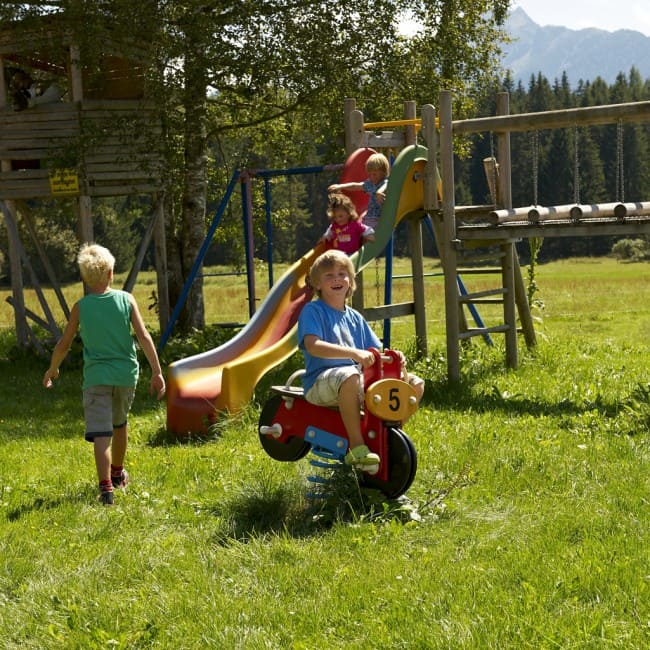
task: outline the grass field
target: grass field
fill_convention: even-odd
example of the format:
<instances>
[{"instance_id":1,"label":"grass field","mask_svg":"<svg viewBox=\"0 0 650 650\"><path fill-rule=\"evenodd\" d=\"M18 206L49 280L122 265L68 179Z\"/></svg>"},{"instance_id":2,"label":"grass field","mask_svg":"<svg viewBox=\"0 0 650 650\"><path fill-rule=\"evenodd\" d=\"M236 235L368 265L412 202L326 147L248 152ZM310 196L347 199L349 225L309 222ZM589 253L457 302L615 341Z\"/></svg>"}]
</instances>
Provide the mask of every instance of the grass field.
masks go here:
<instances>
[{"instance_id":1,"label":"grass field","mask_svg":"<svg viewBox=\"0 0 650 650\"><path fill-rule=\"evenodd\" d=\"M406 499L385 503L345 482L333 498L318 505L307 498L308 462L278 463L264 454L255 430L264 389L242 414L225 421L204 439L175 440L165 433L165 406L147 396L145 369L130 421L131 436L127 462L133 480L126 494L117 494L114 509L97 505L92 449L83 439L79 362L66 365L54 390L45 392L40 383L47 362L14 351L9 331L0 332L0 453L0 645L5 648L211 648L256 649L642 648L650 646L650 416L648 372L650 329L650 266L580 258L538 267L537 349L529 351L520 342L520 369L505 370L502 338L491 349L478 340L462 351L460 384L447 385L441 279L433 277L427 285L429 356L410 364L428 383L422 407L405 428L418 450L418 473ZM245 297L216 278L206 289L208 322L237 321L246 314ZM394 346L409 348L414 330L408 318L393 324ZM295 360L284 365L263 383L282 383ZM140 305L146 305L153 283L137 288ZM0 321L5 329L13 322L1 300ZM377 288L367 279L366 294L371 303ZM222 308L243 303L243 316ZM398 281L395 301L409 291ZM72 302L81 287L65 288ZM149 325L156 330L155 314L149 313Z\"/></svg>"}]
</instances>

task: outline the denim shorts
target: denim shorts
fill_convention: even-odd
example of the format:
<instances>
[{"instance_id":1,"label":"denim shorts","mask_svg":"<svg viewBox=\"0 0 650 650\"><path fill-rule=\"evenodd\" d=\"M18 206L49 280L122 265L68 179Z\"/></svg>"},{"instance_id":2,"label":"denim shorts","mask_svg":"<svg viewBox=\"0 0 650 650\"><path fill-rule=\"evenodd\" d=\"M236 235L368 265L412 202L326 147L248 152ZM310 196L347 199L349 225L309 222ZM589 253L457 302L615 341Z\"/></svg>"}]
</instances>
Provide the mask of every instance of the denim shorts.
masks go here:
<instances>
[{"instance_id":1,"label":"denim shorts","mask_svg":"<svg viewBox=\"0 0 650 650\"><path fill-rule=\"evenodd\" d=\"M95 437L111 437L114 429L125 425L134 398L135 386L120 386L98 385L89 387L83 391L83 405L86 431L85 440L93 441Z\"/></svg>"},{"instance_id":2,"label":"denim shorts","mask_svg":"<svg viewBox=\"0 0 650 650\"><path fill-rule=\"evenodd\" d=\"M363 400L363 376L357 365L347 365L329 368L323 371L317 378L313 385L305 395L305 399L309 402L318 405L331 407L338 406L339 398L339 391L342 384L350 377L355 375L359 376L360 380L359 384L360 388L360 404Z\"/></svg>"}]
</instances>

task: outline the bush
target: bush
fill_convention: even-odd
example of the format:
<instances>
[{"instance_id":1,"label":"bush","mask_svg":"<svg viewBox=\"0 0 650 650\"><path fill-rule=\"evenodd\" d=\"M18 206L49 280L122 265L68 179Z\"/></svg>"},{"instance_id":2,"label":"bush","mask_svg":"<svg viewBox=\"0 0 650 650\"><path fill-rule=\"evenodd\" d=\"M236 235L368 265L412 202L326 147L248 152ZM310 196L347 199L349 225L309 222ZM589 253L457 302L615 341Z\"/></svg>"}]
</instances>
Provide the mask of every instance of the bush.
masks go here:
<instances>
[{"instance_id":1,"label":"bush","mask_svg":"<svg viewBox=\"0 0 650 650\"><path fill-rule=\"evenodd\" d=\"M650 259L650 244L644 239L622 239L615 243L611 251L612 255L619 261L642 261Z\"/></svg>"}]
</instances>

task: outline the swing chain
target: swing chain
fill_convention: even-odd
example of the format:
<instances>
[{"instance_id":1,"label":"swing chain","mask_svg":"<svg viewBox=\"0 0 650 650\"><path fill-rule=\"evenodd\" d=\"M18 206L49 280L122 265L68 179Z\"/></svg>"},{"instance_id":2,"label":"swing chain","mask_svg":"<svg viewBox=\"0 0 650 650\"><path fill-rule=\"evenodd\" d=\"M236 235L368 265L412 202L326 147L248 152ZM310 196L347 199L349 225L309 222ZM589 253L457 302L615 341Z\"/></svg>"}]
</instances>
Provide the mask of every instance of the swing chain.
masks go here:
<instances>
[{"instance_id":1,"label":"swing chain","mask_svg":"<svg viewBox=\"0 0 650 650\"><path fill-rule=\"evenodd\" d=\"M580 168L579 145L579 133L578 126L574 124L574 198L574 203L578 206L580 203Z\"/></svg>"},{"instance_id":2,"label":"swing chain","mask_svg":"<svg viewBox=\"0 0 650 650\"><path fill-rule=\"evenodd\" d=\"M539 132L535 130L530 133L532 162L533 197L533 205L538 206L538 185L539 163Z\"/></svg>"},{"instance_id":3,"label":"swing chain","mask_svg":"<svg viewBox=\"0 0 650 650\"><path fill-rule=\"evenodd\" d=\"M493 133L491 130L489 134L490 158L490 171L491 179L490 191L492 203L496 206L498 201L497 194L498 196L497 185L497 162L494 149Z\"/></svg>"},{"instance_id":4,"label":"swing chain","mask_svg":"<svg viewBox=\"0 0 650 650\"><path fill-rule=\"evenodd\" d=\"M623 134L623 121L619 120L617 124L616 157L617 161L616 176L616 196L618 201L622 203L624 202L624 167Z\"/></svg>"}]
</instances>

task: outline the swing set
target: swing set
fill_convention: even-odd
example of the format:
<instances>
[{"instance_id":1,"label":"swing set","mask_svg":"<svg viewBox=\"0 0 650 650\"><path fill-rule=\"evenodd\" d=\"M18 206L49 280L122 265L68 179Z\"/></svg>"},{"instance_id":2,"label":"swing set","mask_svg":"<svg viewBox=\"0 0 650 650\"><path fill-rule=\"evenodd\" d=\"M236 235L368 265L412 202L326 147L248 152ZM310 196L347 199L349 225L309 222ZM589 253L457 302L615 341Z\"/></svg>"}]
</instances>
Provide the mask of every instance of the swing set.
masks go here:
<instances>
[{"instance_id":1,"label":"swing set","mask_svg":"<svg viewBox=\"0 0 650 650\"><path fill-rule=\"evenodd\" d=\"M445 309L448 379L460 379L460 344L473 336L486 338L495 333L504 333L506 364L513 369L518 366L518 330L522 331L527 347L534 347L536 339L528 300L514 243L523 238L609 236L650 234L650 201L628 201L624 195L623 124L650 121L650 101L509 115L509 93L497 94L497 115L490 117L453 121L451 92L443 91L439 97L439 116L433 106L422 106L420 119L415 119L414 107L407 115L410 119L401 140L393 133L372 133L367 130L386 123L363 123L363 116L355 109L354 100L346 100L346 146L349 153L359 147L416 145L416 133L422 133L427 158L423 209L410 222L410 249L414 266L414 278L419 272L420 283L414 282L416 326L417 339L427 341L424 320L424 297L421 291L421 242L415 234L420 222L430 219L442 265L445 284ZM605 203L582 203L578 128L604 124L617 124L616 201ZM573 203L568 205L542 206L538 205L539 130L558 128L574 128ZM454 137L474 133L489 133L491 154L484 162L491 204L470 206L456 205L454 179ZM514 132L531 132L533 171L533 203L529 206L512 208L510 135ZM465 308L473 314L478 304L502 304L503 322L488 326L476 318L476 328L468 325ZM468 289L460 278L491 275L500 279L495 288L473 291ZM463 268L459 264L472 254L477 261L483 251L492 256L496 249L497 265Z\"/></svg>"}]
</instances>

